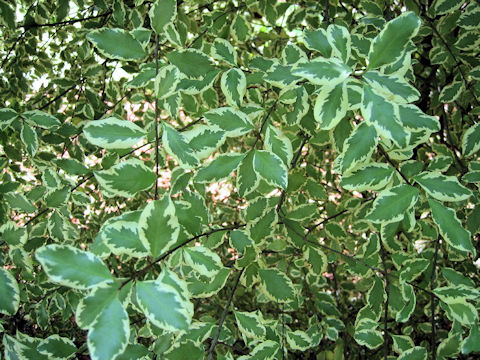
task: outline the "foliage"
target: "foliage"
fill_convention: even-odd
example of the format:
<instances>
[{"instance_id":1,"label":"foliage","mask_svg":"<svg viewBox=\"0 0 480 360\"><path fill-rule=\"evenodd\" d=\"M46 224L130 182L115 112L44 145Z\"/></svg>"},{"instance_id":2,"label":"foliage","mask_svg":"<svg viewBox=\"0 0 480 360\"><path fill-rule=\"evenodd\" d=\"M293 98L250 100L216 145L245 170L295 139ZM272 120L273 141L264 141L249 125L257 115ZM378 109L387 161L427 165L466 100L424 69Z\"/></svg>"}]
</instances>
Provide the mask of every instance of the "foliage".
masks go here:
<instances>
[{"instance_id":1,"label":"foliage","mask_svg":"<svg viewBox=\"0 0 480 360\"><path fill-rule=\"evenodd\" d=\"M437 359L477 357L480 350L478 267L480 151L480 60L479 53L480 3L476 1L436 0L317 1L137 0L24 0L12 2L1 0L0 140L2 179L0 186L0 314L1 347L4 359L203 359L354 359L361 358Z\"/></svg>"}]
</instances>

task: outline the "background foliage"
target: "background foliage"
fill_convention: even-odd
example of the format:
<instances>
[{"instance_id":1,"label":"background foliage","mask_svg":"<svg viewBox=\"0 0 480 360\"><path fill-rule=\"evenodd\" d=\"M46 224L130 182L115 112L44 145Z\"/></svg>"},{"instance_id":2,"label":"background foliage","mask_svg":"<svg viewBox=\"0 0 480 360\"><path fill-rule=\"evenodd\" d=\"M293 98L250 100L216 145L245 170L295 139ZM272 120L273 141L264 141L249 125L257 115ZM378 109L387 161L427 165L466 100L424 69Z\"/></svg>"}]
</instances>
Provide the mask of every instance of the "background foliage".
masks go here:
<instances>
[{"instance_id":1,"label":"background foliage","mask_svg":"<svg viewBox=\"0 0 480 360\"><path fill-rule=\"evenodd\" d=\"M480 214L478 188L480 177L479 77L480 7L479 1L438 0L374 1L234 1L114 0L0 1L1 64L0 77L0 139L2 179L0 186L1 257L0 280L0 330L3 334L2 351L4 359L253 359L474 358L480 350L478 268L476 260Z\"/></svg>"}]
</instances>

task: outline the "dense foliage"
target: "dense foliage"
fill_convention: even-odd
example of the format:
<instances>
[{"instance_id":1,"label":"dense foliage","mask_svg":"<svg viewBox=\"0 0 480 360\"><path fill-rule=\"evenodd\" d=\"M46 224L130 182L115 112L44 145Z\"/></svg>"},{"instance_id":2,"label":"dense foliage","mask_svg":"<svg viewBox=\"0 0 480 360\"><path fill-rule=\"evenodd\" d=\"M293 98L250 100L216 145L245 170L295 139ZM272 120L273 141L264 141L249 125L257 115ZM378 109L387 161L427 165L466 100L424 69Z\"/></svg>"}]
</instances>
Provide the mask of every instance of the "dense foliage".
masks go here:
<instances>
[{"instance_id":1,"label":"dense foliage","mask_svg":"<svg viewBox=\"0 0 480 360\"><path fill-rule=\"evenodd\" d=\"M473 358L480 353L478 243L480 220L478 184L480 180L480 56L480 1L447 0L304 1L148 0L0 0L0 165L2 179L0 185L0 329L4 359L283 359L420 359Z\"/></svg>"}]
</instances>

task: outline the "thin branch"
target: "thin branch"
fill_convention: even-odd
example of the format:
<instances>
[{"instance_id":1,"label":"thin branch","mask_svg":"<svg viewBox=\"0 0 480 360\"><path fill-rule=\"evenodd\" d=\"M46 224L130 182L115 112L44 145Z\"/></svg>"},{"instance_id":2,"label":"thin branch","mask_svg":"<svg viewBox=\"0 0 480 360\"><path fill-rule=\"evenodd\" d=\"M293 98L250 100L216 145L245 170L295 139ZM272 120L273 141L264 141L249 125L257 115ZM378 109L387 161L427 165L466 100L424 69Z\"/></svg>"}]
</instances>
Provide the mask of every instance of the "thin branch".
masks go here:
<instances>
[{"instance_id":1,"label":"thin branch","mask_svg":"<svg viewBox=\"0 0 480 360\"><path fill-rule=\"evenodd\" d=\"M292 169L295 167L298 160L299 159L302 152L303 148L310 138L310 136L306 135L303 140L290 165L290 169ZM285 189L281 192L279 201L276 208L277 213L279 212L282 206L285 199L286 194L286 190Z\"/></svg>"},{"instance_id":2,"label":"thin branch","mask_svg":"<svg viewBox=\"0 0 480 360\"><path fill-rule=\"evenodd\" d=\"M229 310L231 302L232 302L234 294L239 284L240 279L243 273L245 268L242 268L238 274L232 289L226 305L223 311L218 327L215 337L212 342L210 347L208 351L208 360L212 360L213 358L213 353L216 345L217 345L223 325Z\"/></svg>"},{"instance_id":3,"label":"thin branch","mask_svg":"<svg viewBox=\"0 0 480 360\"><path fill-rule=\"evenodd\" d=\"M220 231L225 231L234 230L246 226L246 224L239 224L233 226L225 227L217 229L214 229L208 232L197 235L184 241L168 251L149 264L143 268L135 272L126 280L122 283L119 289L123 288L127 284L133 280L140 276L146 272L155 265L163 260L171 254L177 250L190 243L202 237L207 236Z\"/></svg>"},{"instance_id":4,"label":"thin branch","mask_svg":"<svg viewBox=\"0 0 480 360\"><path fill-rule=\"evenodd\" d=\"M26 226L39 217L49 211L49 208L46 208L42 210L38 213L32 217L26 222L24 226Z\"/></svg>"},{"instance_id":5,"label":"thin branch","mask_svg":"<svg viewBox=\"0 0 480 360\"><path fill-rule=\"evenodd\" d=\"M9 49L7 53L2 62L1 67L3 69L8 59L10 54L14 49L18 43L22 40L25 35L26 31L24 30L18 37L16 40Z\"/></svg>"},{"instance_id":6,"label":"thin branch","mask_svg":"<svg viewBox=\"0 0 480 360\"><path fill-rule=\"evenodd\" d=\"M397 165L391 160L387 153L379 143L378 147L379 151L380 151L387 161L389 163L393 166L396 171L408 185L412 186L412 185L408 179L406 177L399 169Z\"/></svg>"},{"instance_id":7,"label":"thin branch","mask_svg":"<svg viewBox=\"0 0 480 360\"><path fill-rule=\"evenodd\" d=\"M260 126L257 137L253 145L252 144L252 149L255 149L255 147L259 140L260 140L262 131L271 115L277 104L278 100L278 97L274 102L269 109L268 113L265 116Z\"/></svg>"},{"instance_id":8,"label":"thin branch","mask_svg":"<svg viewBox=\"0 0 480 360\"><path fill-rule=\"evenodd\" d=\"M304 241L315 246L321 247L321 248L326 250L337 254L345 258L355 262L364 266L372 270L382 274L385 276L383 269L373 266L360 259L353 255L348 254L330 247L326 245L308 239L309 233L305 234L300 233L293 227L289 224L284 222L284 225L287 227ZM405 282L415 288L438 298L436 294L429 290L421 287L410 281ZM399 276L390 273L389 277L399 278Z\"/></svg>"},{"instance_id":9,"label":"thin branch","mask_svg":"<svg viewBox=\"0 0 480 360\"><path fill-rule=\"evenodd\" d=\"M155 132L155 173L156 177L155 180L154 199L157 200L158 198L158 189L159 167L159 135L158 131L159 115L158 99L155 93L154 95L155 97L154 105L155 109L155 128L154 126ZM159 58L159 38L157 33L155 39L155 68L156 76L158 76L159 68L158 60Z\"/></svg>"},{"instance_id":10,"label":"thin branch","mask_svg":"<svg viewBox=\"0 0 480 360\"><path fill-rule=\"evenodd\" d=\"M53 27L58 26L76 24L74 23L81 22L91 20L107 16L111 14L113 10L109 10L104 13L92 16L82 18L78 18L59 22L53 23L39 24L25 25L21 25L18 27L23 27L26 31L34 28L47 27Z\"/></svg>"},{"instance_id":11,"label":"thin branch","mask_svg":"<svg viewBox=\"0 0 480 360\"><path fill-rule=\"evenodd\" d=\"M436 360L436 350L437 352L436 343L436 329L435 316L435 296L431 295L431 335L431 346L432 360ZM435 287L436 269L437 262L440 243L440 237L438 237L435 244L435 249L433 258L431 278L430 279L430 290L434 290Z\"/></svg>"},{"instance_id":12,"label":"thin branch","mask_svg":"<svg viewBox=\"0 0 480 360\"><path fill-rule=\"evenodd\" d=\"M189 48L192 47L196 42L204 36L213 24L221 18L232 12L236 11L246 6L246 4L244 4L237 7L234 7L224 12L216 17L212 20L212 24L208 27L206 27L204 31L203 31L195 38L192 41L188 46L185 47Z\"/></svg>"},{"instance_id":13,"label":"thin branch","mask_svg":"<svg viewBox=\"0 0 480 360\"><path fill-rule=\"evenodd\" d=\"M390 287L389 278L386 261L386 254L380 234L379 233L380 252L382 264L384 275L385 286L386 296L384 316L384 335L383 333L384 341L384 346L383 344L384 352L384 360L388 360L389 346L388 323L388 312L390 293L389 289Z\"/></svg>"},{"instance_id":14,"label":"thin branch","mask_svg":"<svg viewBox=\"0 0 480 360\"><path fill-rule=\"evenodd\" d=\"M324 219L317 223L307 228L307 235L318 227L331 220L336 218L349 211L348 209L344 209L339 212L325 219Z\"/></svg>"},{"instance_id":15,"label":"thin branch","mask_svg":"<svg viewBox=\"0 0 480 360\"><path fill-rule=\"evenodd\" d=\"M38 110L43 110L45 109L59 99L78 86L78 84L74 84L65 90L57 96L52 99L45 104L38 108ZM80 79L80 82L83 83L84 79Z\"/></svg>"}]
</instances>

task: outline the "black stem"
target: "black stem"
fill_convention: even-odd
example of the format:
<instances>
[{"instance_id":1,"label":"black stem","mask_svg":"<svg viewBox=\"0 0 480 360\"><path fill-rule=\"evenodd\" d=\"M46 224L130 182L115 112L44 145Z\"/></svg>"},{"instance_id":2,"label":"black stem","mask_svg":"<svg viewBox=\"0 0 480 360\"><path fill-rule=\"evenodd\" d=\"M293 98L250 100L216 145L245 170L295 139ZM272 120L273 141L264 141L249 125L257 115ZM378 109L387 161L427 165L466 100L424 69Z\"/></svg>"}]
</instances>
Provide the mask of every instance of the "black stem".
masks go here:
<instances>
[{"instance_id":1,"label":"black stem","mask_svg":"<svg viewBox=\"0 0 480 360\"><path fill-rule=\"evenodd\" d=\"M213 358L213 353L216 346L219 340L219 339L224 322L229 311L230 305L233 299L234 294L239 284L240 279L243 273L245 268L242 268L238 274L232 289L226 305L221 316L217 331L215 336L208 351L208 360L212 360Z\"/></svg>"},{"instance_id":2,"label":"black stem","mask_svg":"<svg viewBox=\"0 0 480 360\"><path fill-rule=\"evenodd\" d=\"M159 116L158 99L155 93L154 95L155 97L154 105L155 109L155 173L156 175L155 182L154 199L157 200L158 198L158 189L159 167L159 137L158 128ZM155 37L155 64L156 76L158 75L159 67L158 60L159 56L158 51L159 53L159 39L158 34Z\"/></svg>"}]
</instances>

